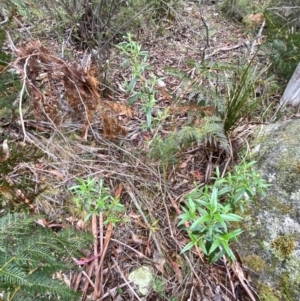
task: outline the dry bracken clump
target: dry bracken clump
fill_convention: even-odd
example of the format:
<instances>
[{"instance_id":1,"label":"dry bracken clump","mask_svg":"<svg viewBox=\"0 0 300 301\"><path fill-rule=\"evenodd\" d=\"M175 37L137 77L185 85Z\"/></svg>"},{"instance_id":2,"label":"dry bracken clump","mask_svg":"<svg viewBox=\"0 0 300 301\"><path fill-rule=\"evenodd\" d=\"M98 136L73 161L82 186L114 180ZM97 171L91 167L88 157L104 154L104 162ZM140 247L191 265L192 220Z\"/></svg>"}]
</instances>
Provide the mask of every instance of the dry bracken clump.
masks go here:
<instances>
[{"instance_id":1,"label":"dry bracken clump","mask_svg":"<svg viewBox=\"0 0 300 301\"><path fill-rule=\"evenodd\" d=\"M71 64L58 57L38 41L31 41L24 46L17 48L16 53L18 57L13 66L21 73L22 79L26 84L30 102L36 120L44 120L53 122L57 127L68 120L83 122L82 132L82 136L86 141L88 129L95 116L95 114L100 108L102 115L104 136L107 138L115 138L119 135L125 135L126 131L119 123L110 107L108 102L101 101L99 90L99 83L95 75L95 70L91 65L90 57L87 56L82 65L75 63ZM108 111L110 113L108 118L103 117L107 115Z\"/></svg>"}]
</instances>

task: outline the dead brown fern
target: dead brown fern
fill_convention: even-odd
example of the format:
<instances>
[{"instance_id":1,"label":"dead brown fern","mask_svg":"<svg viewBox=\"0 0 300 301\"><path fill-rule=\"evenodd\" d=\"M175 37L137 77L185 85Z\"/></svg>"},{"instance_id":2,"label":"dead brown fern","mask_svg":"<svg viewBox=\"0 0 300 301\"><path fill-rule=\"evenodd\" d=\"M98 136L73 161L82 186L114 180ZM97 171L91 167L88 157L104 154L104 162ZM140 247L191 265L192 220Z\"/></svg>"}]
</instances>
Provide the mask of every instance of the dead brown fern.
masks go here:
<instances>
[{"instance_id":1,"label":"dead brown fern","mask_svg":"<svg viewBox=\"0 0 300 301\"><path fill-rule=\"evenodd\" d=\"M17 48L16 53L18 57L14 64L15 68L21 73L23 80L26 84L30 102L36 120L47 120L53 122L57 127L68 119L85 122L82 128L82 138L86 140L89 127L95 116L96 112L100 110L103 127L104 138L112 139L126 135L126 131L124 127L120 125L116 115L124 114L132 118L132 110L121 103L105 101L101 101L99 90L99 83L95 75L95 70L92 66L90 57L86 56L81 65L75 63L71 64L59 58L38 41L31 41L27 45Z\"/></svg>"},{"instance_id":2,"label":"dead brown fern","mask_svg":"<svg viewBox=\"0 0 300 301\"><path fill-rule=\"evenodd\" d=\"M103 125L103 134L104 138L111 139L115 139L119 137L120 136L124 136L128 133L127 132L124 127L121 126L116 118L107 114L107 112L101 114L101 117Z\"/></svg>"}]
</instances>

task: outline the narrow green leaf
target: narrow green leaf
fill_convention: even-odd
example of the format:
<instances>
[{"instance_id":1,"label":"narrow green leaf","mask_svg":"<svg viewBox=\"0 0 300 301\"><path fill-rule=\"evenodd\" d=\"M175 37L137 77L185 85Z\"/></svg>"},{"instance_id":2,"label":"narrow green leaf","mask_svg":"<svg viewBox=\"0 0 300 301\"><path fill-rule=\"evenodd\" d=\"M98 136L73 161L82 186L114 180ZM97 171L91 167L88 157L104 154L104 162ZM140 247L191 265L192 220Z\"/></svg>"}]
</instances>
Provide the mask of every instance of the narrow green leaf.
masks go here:
<instances>
[{"instance_id":1,"label":"narrow green leaf","mask_svg":"<svg viewBox=\"0 0 300 301\"><path fill-rule=\"evenodd\" d=\"M221 214L216 213L214 216L214 219L220 223L223 227L226 232L227 228L227 227L225 222L221 215Z\"/></svg>"},{"instance_id":2,"label":"narrow green leaf","mask_svg":"<svg viewBox=\"0 0 300 301\"><path fill-rule=\"evenodd\" d=\"M212 254L220 245L220 239L215 239L215 240L211 246L208 252L210 254Z\"/></svg>"},{"instance_id":3,"label":"narrow green leaf","mask_svg":"<svg viewBox=\"0 0 300 301\"><path fill-rule=\"evenodd\" d=\"M235 222L243 220L243 217L240 216L232 213L229 213L225 214L220 214L220 215L224 221L235 221Z\"/></svg>"},{"instance_id":4,"label":"narrow green leaf","mask_svg":"<svg viewBox=\"0 0 300 301\"><path fill-rule=\"evenodd\" d=\"M126 90L126 92L127 94L132 91L135 85L136 85L137 79L138 78L134 77L129 84Z\"/></svg>"},{"instance_id":5,"label":"narrow green leaf","mask_svg":"<svg viewBox=\"0 0 300 301\"><path fill-rule=\"evenodd\" d=\"M235 238L243 232L241 229L237 229L233 231L225 234L225 235L222 236L222 239L226 241L233 240L231 239Z\"/></svg>"},{"instance_id":6,"label":"narrow green leaf","mask_svg":"<svg viewBox=\"0 0 300 301\"><path fill-rule=\"evenodd\" d=\"M181 251L180 253L182 254L191 249L194 245L194 243L193 242L189 242Z\"/></svg>"},{"instance_id":7,"label":"narrow green leaf","mask_svg":"<svg viewBox=\"0 0 300 301\"><path fill-rule=\"evenodd\" d=\"M214 255L214 253L211 254L209 258L209 263L214 263L216 262L223 256L224 252L225 251L221 250L219 252Z\"/></svg>"},{"instance_id":8,"label":"narrow green leaf","mask_svg":"<svg viewBox=\"0 0 300 301\"><path fill-rule=\"evenodd\" d=\"M218 189L215 187L213 187L213 188L210 201L210 206L212 213L215 213L217 211L218 205Z\"/></svg>"},{"instance_id":9,"label":"narrow green leaf","mask_svg":"<svg viewBox=\"0 0 300 301\"><path fill-rule=\"evenodd\" d=\"M236 259L234 254L227 243L225 242L221 242L223 248L228 260L231 261Z\"/></svg>"},{"instance_id":10,"label":"narrow green leaf","mask_svg":"<svg viewBox=\"0 0 300 301\"><path fill-rule=\"evenodd\" d=\"M190 230L193 231L194 228L200 225L201 225L207 221L211 219L210 218L209 214L206 214L204 215L199 218L190 226Z\"/></svg>"},{"instance_id":11,"label":"narrow green leaf","mask_svg":"<svg viewBox=\"0 0 300 301\"><path fill-rule=\"evenodd\" d=\"M190 196L188 199L188 206L191 211L194 212L196 211L196 207L194 202L192 198Z\"/></svg>"},{"instance_id":12,"label":"narrow green leaf","mask_svg":"<svg viewBox=\"0 0 300 301\"><path fill-rule=\"evenodd\" d=\"M221 196L226 194L232 191L232 187L228 186L226 186L222 188L218 191L218 196Z\"/></svg>"},{"instance_id":13,"label":"narrow green leaf","mask_svg":"<svg viewBox=\"0 0 300 301\"><path fill-rule=\"evenodd\" d=\"M202 239L199 239L197 243L197 244L206 256L208 256L208 252L204 244Z\"/></svg>"}]
</instances>

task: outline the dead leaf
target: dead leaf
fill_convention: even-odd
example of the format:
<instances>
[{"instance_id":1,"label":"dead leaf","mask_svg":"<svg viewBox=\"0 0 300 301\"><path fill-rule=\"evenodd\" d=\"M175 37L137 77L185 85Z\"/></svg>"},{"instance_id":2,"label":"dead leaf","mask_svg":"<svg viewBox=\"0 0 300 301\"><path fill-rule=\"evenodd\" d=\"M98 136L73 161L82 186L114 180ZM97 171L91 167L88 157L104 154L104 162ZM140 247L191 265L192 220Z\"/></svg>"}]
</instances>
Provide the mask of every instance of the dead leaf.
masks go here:
<instances>
[{"instance_id":1,"label":"dead leaf","mask_svg":"<svg viewBox=\"0 0 300 301\"><path fill-rule=\"evenodd\" d=\"M132 237L132 241L138 244L145 244L146 239L144 237L144 239L137 235L132 232L131 233Z\"/></svg>"},{"instance_id":2,"label":"dead leaf","mask_svg":"<svg viewBox=\"0 0 300 301\"><path fill-rule=\"evenodd\" d=\"M182 272L181 274L180 264L179 264L175 261L173 260L171 256L168 256L168 258L171 264L174 271L179 282L181 282L183 279Z\"/></svg>"},{"instance_id":3,"label":"dead leaf","mask_svg":"<svg viewBox=\"0 0 300 301\"><path fill-rule=\"evenodd\" d=\"M131 211L128 215L130 218L139 219L141 216L137 214L136 213Z\"/></svg>"},{"instance_id":4,"label":"dead leaf","mask_svg":"<svg viewBox=\"0 0 300 301\"><path fill-rule=\"evenodd\" d=\"M131 118L133 117L133 112L131 107L129 107L125 104L119 102L103 101L102 100L102 104L103 104L112 111L116 114L119 115L123 115L127 116Z\"/></svg>"},{"instance_id":5,"label":"dead leaf","mask_svg":"<svg viewBox=\"0 0 300 301\"><path fill-rule=\"evenodd\" d=\"M83 220L79 219L81 220L78 220L76 224L76 228L79 230L83 230L87 227L86 226Z\"/></svg>"},{"instance_id":6,"label":"dead leaf","mask_svg":"<svg viewBox=\"0 0 300 301\"><path fill-rule=\"evenodd\" d=\"M61 181L62 179L63 181L63 176L58 170L52 169L53 170L48 170L49 173L55 175L57 180Z\"/></svg>"},{"instance_id":7,"label":"dead leaf","mask_svg":"<svg viewBox=\"0 0 300 301\"><path fill-rule=\"evenodd\" d=\"M115 193L115 197L118 197L119 198L122 192L123 188L123 185L124 184L120 183Z\"/></svg>"},{"instance_id":8,"label":"dead leaf","mask_svg":"<svg viewBox=\"0 0 300 301\"><path fill-rule=\"evenodd\" d=\"M192 171L190 172L192 176L198 180L200 180L204 179L205 175L200 172L202 171L198 170L194 170L196 171Z\"/></svg>"},{"instance_id":9,"label":"dead leaf","mask_svg":"<svg viewBox=\"0 0 300 301\"><path fill-rule=\"evenodd\" d=\"M159 272L162 272L160 273L164 274L164 265L166 261L166 260L163 254L159 253L158 251L154 250L153 254L153 258L155 266Z\"/></svg>"},{"instance_id":10,"label":"dead leaf","mask_svg":"<svg viewBox=\"0 0 300 301\"><path fill-rule=\"evenodd\" d=\"M40 219L36 220L36 223L42 226L43 227L48 227L48 222L44 219Z\"/></svg>"},{"instance_id":11,"label":"dead leaf","mask_svg":"<svg viewBox=\"0 0 300 301\"><path fill-rule=\"evenodd\" d=\"M100 254L97 254L97 255L86 258L82 258L78 260L75 258L73 258L74 262L78 265L86 265L84 264L88 263L101 256L101 252Z\"/></svg>"},{"instance_id":12,"label":"dead leaf","mask_svg":"<svg viewBox=\"0 0 300 301\"><path fill-rule=\"evenodd\" d=\"M188 161L184 161L186 162L183 162L180 166L181 169L185 169L187 167L188 163Z\"/></svg>"},{"instance_id":13,"label":"dead leaf","mask_svg":"<svg viewBox=\"0 0 300 301\"><path fill-rule=\"evenodd\" d=\"M6 138L3 142L2 146L4 155L4 158L2 160L4 161L8 159L10 154L9 151L8 142L7 144L7 140Z\"/></svg>"}]
</instances>

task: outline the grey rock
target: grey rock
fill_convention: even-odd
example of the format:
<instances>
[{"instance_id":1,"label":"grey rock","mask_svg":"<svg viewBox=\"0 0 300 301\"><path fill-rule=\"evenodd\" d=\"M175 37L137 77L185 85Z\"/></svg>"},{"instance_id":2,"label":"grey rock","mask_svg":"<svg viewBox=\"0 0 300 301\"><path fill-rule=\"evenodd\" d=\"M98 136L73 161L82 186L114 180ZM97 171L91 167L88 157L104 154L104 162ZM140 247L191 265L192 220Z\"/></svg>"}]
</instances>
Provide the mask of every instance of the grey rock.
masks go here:
<instances>
[{"instance_id":1,"label":"grey rock","mask_svg":"<svg viewBox=\"0 0 300 301\"><path fill-rule=\"evenodd\" d=\"M250 274L253 282L261 288L261 300L276 300L300 301L299 289L300 285L300 120L293 120L265 126L257 129L253 152L254 159L259 162L254 166L260 173L272 186L268 189L265 197L258 197L256 201L250 203L244 220L240 226L245 231L239 238L237 249L245 263L252 269Z\"/></svg>"}]
</instances>

